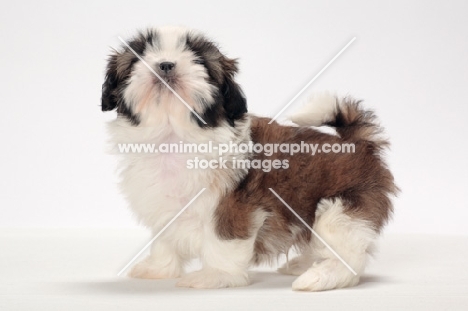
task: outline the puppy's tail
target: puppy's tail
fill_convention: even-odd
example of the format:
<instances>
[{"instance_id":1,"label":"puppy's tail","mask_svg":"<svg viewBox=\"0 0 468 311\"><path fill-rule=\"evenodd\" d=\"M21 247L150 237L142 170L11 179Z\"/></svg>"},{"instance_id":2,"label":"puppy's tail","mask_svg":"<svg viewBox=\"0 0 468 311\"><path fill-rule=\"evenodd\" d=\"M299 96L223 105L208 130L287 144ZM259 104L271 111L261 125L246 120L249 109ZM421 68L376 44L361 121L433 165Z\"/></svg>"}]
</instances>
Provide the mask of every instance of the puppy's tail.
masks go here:
<instances>
[{"instance_id":1,"label":"puppy's tail","mask_svg":"<svg viewBox=\"0 0 468 311\"><path fill-rule=\"evenodd\" d=\"M341 99L336 96L329 93L321 93L310 98L302 110L291 116L290 120L296 124L302 126L319 126L326 125L334 127L342 139L350 141L368 141L374 143L380 148L388 146L388 141L381 137L382 129L377 121L373 111L362 109L360 101L346 97Z\"/></svg>"}]
</instances>

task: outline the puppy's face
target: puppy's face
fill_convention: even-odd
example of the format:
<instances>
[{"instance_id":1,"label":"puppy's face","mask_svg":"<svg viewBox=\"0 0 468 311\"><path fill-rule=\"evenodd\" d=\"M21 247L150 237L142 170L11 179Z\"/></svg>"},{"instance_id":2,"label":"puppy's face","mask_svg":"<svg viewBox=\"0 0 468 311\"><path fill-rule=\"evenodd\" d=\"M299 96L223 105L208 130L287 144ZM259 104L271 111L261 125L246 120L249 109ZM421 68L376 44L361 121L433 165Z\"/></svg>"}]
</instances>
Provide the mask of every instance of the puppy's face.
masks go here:
<instances>
[{"instance_id":1,"label":"puppy's face","mask_svg":"<svg viewBox=\"0 0 468 311\"><path fill-rule=\"evenodd\" d=\"M202 123L193 113L189 122L195 122L202 127L211 127L218 126L224 120L234 127L235 121L242 118L247 110L246 101L239 86L234 80L234 76L237 72L237 62L224 56L214 44L202 35L195 32L180 28L162 28L148 30L127 41L130 48L123 46L121 50L114 52L110 57L107 67L106 78L102 88L102 111L117 109L118 114L125 117L135 125L150 117L150 114L167 113L171 105L184 105L167 86L168 85L189 105L198 113L207 124ZM185 107L177 113L191 114L190 110ZM166 83L161 82L162 78Z\"/></svg>"}]
</instances>

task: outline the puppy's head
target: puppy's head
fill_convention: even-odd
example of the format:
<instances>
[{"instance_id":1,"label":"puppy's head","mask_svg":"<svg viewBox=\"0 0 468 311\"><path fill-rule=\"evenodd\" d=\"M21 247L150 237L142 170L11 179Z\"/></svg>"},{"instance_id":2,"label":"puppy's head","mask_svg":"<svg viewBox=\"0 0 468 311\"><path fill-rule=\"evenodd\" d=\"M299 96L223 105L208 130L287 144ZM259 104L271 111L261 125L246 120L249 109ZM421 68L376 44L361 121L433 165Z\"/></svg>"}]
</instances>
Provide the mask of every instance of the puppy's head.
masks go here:
<instances>
[{"instance_id":1,"label":"puppy's head","mask_svg":"<svg viewBox=\"0 0 468 311\"><path fill-rule=\"evenodd\" d=\"M200 34L186 29L169 27L165 28L151 29L141 32L120 49L113 52L108 62L105 80L102 87L102 111L108 111L116 109L119 115L127 118L132 124L137 125L142 121L152 118L151 114L167 114L173 113L186 114L191 117L189 122L195 122L202 127L213 127L218 126L225 120L233 127L236 120L242 119L247 111L246 101L242 91L238 84L234 81L234 77L238 70L236 60L230 59L223 55L214 43L210 41ZM178 97L179 96L199 114L206 124L187 109L173 109L174 105L185 105Z\"/></svg>"}]
</instances>

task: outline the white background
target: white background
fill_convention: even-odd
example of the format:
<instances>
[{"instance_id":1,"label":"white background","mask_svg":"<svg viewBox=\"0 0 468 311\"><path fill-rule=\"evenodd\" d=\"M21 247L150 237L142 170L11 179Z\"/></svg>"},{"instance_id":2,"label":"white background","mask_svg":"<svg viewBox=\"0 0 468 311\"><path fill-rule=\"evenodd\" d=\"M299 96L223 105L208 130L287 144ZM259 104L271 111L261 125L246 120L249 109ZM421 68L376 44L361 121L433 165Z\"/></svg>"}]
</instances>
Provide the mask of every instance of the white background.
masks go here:
<instances>
[{"instance_id":1,"label":"white background","mask_svg":"<svg viewBox=\"0 0 468 311\"><path fill-rule=\"evenodd\" d=\"M170 24L183 25L202 30L217 42L228 56L239 58L241 71L238 80L244 87L251 113L273 116L355 35L358 40L305 92L331 90L365 99L365 105L376 110L394 145L387 158L403 193L395 200L396 214L387 231L397 233L468 234L466 192L468 188L467 140L466 122L468 111L467 89L468 85L468 1L388 1L384 2L368 1L257 1L197 1L172 1L104 1L97 3L67 3L63 1L23 2L2 2L0 10L0 41L2 45L0 61L1 112L0 131L1 154L0 169L0 227L133 227L137 226L117 190L114 159L105 153L106 136L103 124L114 116L100 112L101 87L109 48L119 46L118 34L128 39L136 29ZM301 105L300 98L286 111L285 115Z\"/></svg>"}]
</instances>

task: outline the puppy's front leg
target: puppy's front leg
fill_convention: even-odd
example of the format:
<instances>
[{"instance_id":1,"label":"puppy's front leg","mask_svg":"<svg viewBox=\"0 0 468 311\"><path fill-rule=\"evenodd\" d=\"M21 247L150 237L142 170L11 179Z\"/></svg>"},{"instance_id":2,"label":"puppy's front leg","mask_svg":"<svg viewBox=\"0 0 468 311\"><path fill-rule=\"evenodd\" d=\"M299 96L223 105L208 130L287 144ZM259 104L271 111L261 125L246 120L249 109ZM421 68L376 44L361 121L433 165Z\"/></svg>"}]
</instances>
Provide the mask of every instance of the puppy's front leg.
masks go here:
<instances>
[{"instance_id":1,"label":"puppy's front leg","mask_svg":"<svg viewBox=\"0 0 468 311\"><path fill-rule=\"evenodd\" d=\"M213 232L205 237L204 246L202 250L201 258L203 265L203 269L185 275L176 285L182 287L203 288L220 288L246 286L249 282L247 270L251 259L252 259L255 239L251 238L243 240L242 239L228 240L220 240Z\"/></svg>"},{"instance_id":2,"label":"puppy's front leg","mask_svg":"<svg viewBox=\"0 0 468 311\"><path fill-rule=\"evenodd\" d=\"M158 238L152 243L150 255L135 265L130 272L129 276L134 278L155 279L177 278L181 276L183 272L183 262L181 257L177 252L173 245L167 241L165 241L163 237Z\"/></svg>"}]
</instances>

